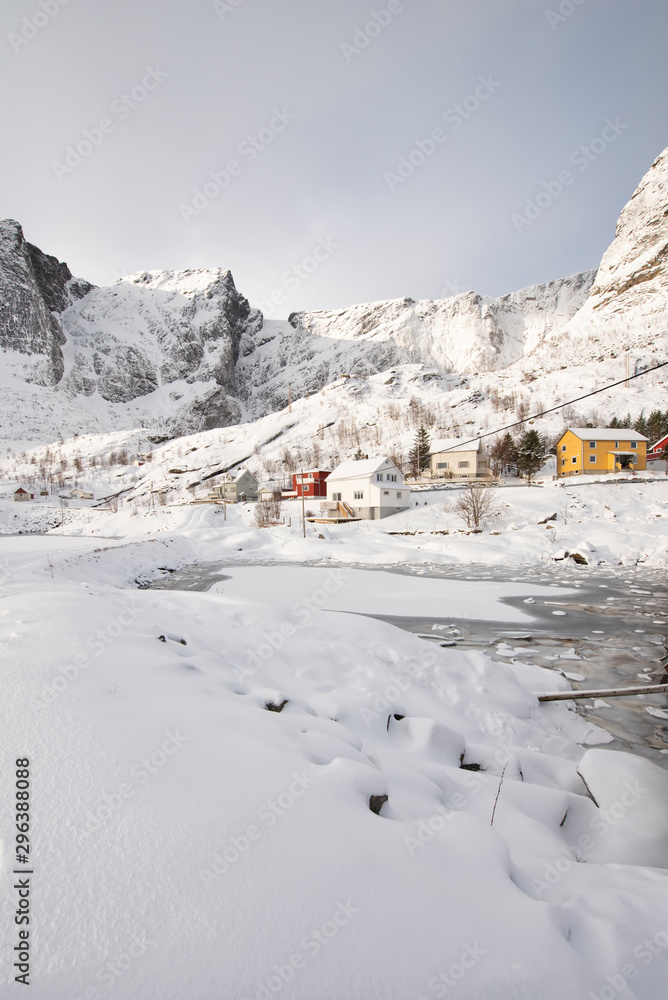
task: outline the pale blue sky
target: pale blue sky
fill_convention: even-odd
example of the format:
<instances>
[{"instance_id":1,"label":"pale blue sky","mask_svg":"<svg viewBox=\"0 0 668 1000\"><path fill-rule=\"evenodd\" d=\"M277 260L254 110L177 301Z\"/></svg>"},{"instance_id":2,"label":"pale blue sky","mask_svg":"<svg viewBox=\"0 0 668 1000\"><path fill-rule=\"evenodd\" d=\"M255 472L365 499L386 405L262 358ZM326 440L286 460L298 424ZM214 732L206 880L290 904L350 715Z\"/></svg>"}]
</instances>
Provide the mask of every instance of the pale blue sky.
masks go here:
<instances>
[{"instance_id":1,"label":"pale blue sky","mask_svg":"<svg viewBox=\"0 0 668 1000\"><path fill-rule=\"evenodd\" d=\"M613 235L619 211L657 154L667 145L668 7L664 0L357 0L227 0L124 0L5 0L0 17L3 111L0 215L19 219L29 240L68 262L74 273L103 284L137 269L228 266L242 292L276 318L300 308L327 308L402 295L428 299L471 288L494 295L596 266ZM538 217L525 225L518 218L541 191ZM65 149L97 142L78 165ZM565 169L571 177L560 193L555 181ZM208 181L210 200L193 201ZM208 175L218 173L222 191ZM576 151L588 147L588 160Z\"/></svg>"}]
</instances>

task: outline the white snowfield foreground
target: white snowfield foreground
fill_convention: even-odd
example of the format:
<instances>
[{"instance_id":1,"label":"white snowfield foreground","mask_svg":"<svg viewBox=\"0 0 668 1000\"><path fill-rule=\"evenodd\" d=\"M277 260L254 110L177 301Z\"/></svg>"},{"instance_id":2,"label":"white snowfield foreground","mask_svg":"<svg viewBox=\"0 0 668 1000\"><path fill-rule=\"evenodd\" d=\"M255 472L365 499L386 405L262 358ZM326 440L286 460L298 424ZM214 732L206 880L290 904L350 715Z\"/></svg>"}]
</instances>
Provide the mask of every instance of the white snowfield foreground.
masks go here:
<instances>
[{"instance_id":1,"label":"white snowfield foreground","mask_svg":"<svg viewBox=\"0 0 668 1000\"><path fill-rule=\"evenodd\" d=\"M463 1000L660 1000L665 994L668 947L668 776L646 760L594 747L609 738L561 704L539 705L535 692L567 688L566 679L535 666L497 664L480 653L437 648L387 624L326 606L361 592L346 568L320 568L310 589L296 588L287 569L278 589L225 580L208 593L135 590L133 580L195 553L223 560L248 542L251 532L238 526L224 536L210 511L206 525L186 538L105 542L90 538L3 538L0 619L3 660L2 787L5 802L12 802L16 759L30 758L31 801L30 996L35 1000L185 1000L411 1000L451 996ZM17 939L13 815L2 810L2 996L22 995L11 963ZM454 580L428 596L429 581L421 581L426 601L468 600ZM402 598L407 580L377 573L388 606ZM487 609L502 593L490 589Z\"/></svg>"}]
</instances>

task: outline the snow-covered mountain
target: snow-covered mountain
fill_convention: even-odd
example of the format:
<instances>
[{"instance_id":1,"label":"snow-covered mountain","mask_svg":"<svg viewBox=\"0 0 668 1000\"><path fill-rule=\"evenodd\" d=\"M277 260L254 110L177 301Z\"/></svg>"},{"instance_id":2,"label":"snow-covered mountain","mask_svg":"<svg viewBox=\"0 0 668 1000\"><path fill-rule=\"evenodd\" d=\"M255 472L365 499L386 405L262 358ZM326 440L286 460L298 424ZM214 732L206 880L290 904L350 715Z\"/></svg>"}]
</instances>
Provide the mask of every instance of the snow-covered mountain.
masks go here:
<instances>
[{"instance_id":1,"label":"snow-covered mountain","mask_svg":"<svg viewBox=\"0 0 668 1000\"><path fill-rule=\"evenodd\" d=\"M39 442L77 433L141 426L159 428L161 433L181 434L253 420L281 409L292 399L310 396L344 375L372 376L386 373L392 382L418 379L440 377L444 389L452 387L446 376L467 376L482 387L519 383L522 378L563 370L565 358L571 367L611 359L629 351L636 366L663 354L668 327L668 149L657 158L620 217L615 238L597 272L588 271L492 299L470 291L438 301L404 299L358 305L339 310L293 313L287 321L265 321L236 288L231 273L223 269L139 272L103 288L73 278L67 266L25 242L20 225L10 219L0 223L0 345L4 351L2 435L7 439ZM409 365L405 380L398 370Z\"/></svg>"}]
</instances>

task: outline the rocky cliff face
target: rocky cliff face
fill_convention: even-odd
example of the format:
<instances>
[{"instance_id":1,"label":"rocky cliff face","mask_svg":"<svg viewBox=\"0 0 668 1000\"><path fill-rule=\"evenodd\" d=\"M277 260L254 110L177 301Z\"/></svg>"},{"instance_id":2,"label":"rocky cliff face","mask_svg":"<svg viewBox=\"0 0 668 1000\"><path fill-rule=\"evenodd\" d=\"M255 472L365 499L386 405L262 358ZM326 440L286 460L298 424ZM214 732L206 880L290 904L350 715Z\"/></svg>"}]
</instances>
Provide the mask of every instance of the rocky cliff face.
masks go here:
<instances>
[{"instance_id":1,"label":"rocky cliff face","mask_svg":"<svg viewBox=\"0 0 668 1000\"><path fill-rule=\"evenodd\" d=\"M0 221L0 345L5 351L27 356L23 374L26 380L45 386L54 385L63 377L64 363L61 348L65 340L57 313L69 303L68 284L72 276L67 266L45 255L25 241L21 226L13 220Z\"/></svg>"},{"instance_id":2,"label":"rocky cliff face","mask_svg":"<svg viewBox=\"0 0 668 1000\"><path fill-rule=\"evenodd\" d=\"M181 383L200 387L194 412L201 427L222 426L240 417L236 368L241 337L261 325L261 316L236 289L231 273L223 269L203 270L141 272L118 281L110 287L93 289L83 300L70 306L63 314L63 326L67 339L63 389L71 395L98 396L109 403L126 403L152 393L164 386Z\"/></svg>"},{"instance_id":3,"label":"rocky cliff face","mask_svg":"<svg viewBox=\"0 0 668 1000\"><path fill-rule=\"evenodd\" d=\"M557 340L569 340L573 352L587 359L646 348L661 351L668 333L668 148L655 161L622 211L617 224L615 238L603 257L589 296L583 307L563 329Z\"/></svg>"},{"instance_id":4,"label":"rocky cliff face","mask_svg":"<svg viewBox=\"0 0 668 1000\"><path fill-rule=\"evenodd\" d=\"M349 363L365 368L365 354L373 347L385 346L384 353L390 364L421 362L432 364L444 371L470 374L495 371L509 366L529 353L553 332L561 328L585 303L595 276L595 271L587 271L567 278L531 287L494 299L472 291L442 300L415 301L407 299L361 305L335 311L292 314L290 324L313 337L348 342ZM354 344L358 352L349 349Z\"/></svg>"},{"instance_id":5,"label":"rocky cliff face","mask_svg":"<svg viewBox=\"0 0 668 1000\"><path fill-rule=\"evenodd\" d=\"M0 417L6 435L48 440L60 433L155 424L170 434L197 431L271 413L287 405L289 386L293 399L315 393L342 374L373 375L401 365L422 365L424 378L453 373L460 375L501 372L514 366L546 372L635 350L641 363L666 347L668 332L668 150L659 156L620 215L615 238L599 268L493 299L471 292L436 301L397 300L358 305L339 310L295 313L286 321L266 322L237 290L230 272L223 269L140 272L103 289L73 278L67 266L26 242L18 222L0 222L0 340L6 374L5 405Z\"/></svg>"}]
</instances>

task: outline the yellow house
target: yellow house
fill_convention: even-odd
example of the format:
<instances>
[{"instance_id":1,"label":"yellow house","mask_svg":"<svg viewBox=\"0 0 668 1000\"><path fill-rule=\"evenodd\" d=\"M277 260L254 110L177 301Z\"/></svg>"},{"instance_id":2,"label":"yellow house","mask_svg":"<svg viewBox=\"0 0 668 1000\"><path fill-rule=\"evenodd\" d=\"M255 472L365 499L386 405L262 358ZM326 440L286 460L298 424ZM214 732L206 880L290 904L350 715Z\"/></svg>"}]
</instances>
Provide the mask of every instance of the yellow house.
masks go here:
<instances>
[{"instance_id":1,"label":"yellow house","mask_svg":"<svg viewBox=\"0 0 668 1000\"><path fill-rule=\"evenodd\" d=\"M588 474L600 475L625 470L642 471L646 470L646 451L648 438L631 429L617 428L568 428L557 444L557 476L561 477Z\"/></svg>"}]
</instances>

